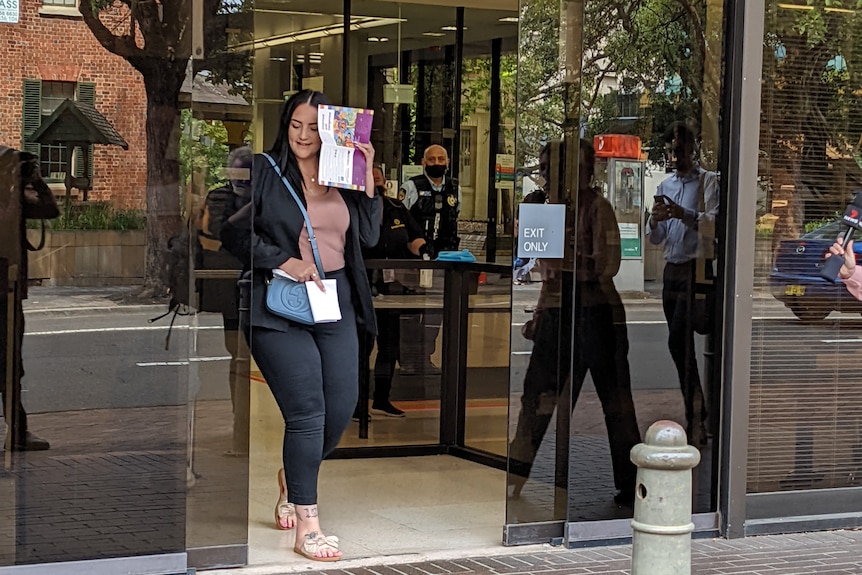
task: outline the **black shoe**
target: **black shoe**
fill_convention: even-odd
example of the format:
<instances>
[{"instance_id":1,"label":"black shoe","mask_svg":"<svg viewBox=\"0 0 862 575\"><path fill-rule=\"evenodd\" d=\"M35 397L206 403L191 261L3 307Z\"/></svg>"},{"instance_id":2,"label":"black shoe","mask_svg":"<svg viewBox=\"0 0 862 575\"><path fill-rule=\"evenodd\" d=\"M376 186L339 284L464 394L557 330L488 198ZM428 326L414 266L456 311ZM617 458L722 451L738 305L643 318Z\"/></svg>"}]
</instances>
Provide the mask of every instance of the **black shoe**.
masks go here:
<instances>
[{"instance_id":1,"label":"black shoe","mask_svg":"<svg viewBox=\"0 0 862 575\"><path fill-rule=\"evenodd\" d=\"M376 403L372 404L371 411L372 413L389 417L401 418L405 416L405 412L399 409L387 401L387 402Z\"/></svg>"},{"instance_id":2,"label":"black shoe","mask_svg":"<svg viewBox=\"0 0 862 575\"><path fill-rule=\"evenodd\" d=\"M50 449L50 443L47 441L27 431L24 437L13 443L11 450L14 451L42 451Z\"/></svg>"},{"instance_id":3,"label":"black shoe","mask_svg":"<svg viewBox=\"0 0 862 575\"><path fill-rule=\"evenodd\" d=\"M403 376L428 375L441 375L441 368L435 366L432 362L428 361L423 365L413 365L409 364L405 365L399 365L399 374Z\"/></svg>"}]
</instances>

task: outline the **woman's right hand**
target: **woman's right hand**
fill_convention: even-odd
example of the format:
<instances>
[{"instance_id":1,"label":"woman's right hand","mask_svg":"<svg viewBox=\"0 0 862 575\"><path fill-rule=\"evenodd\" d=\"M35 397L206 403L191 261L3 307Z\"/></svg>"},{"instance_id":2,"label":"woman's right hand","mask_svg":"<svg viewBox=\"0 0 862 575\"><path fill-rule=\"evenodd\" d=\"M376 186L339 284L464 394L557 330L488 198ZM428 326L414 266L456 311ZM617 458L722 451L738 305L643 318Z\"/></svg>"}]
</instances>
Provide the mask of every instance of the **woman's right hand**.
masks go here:
<instances>
[{"instance_id":1,"label":"woman's right hand","mask_svg":"<svg viewBox=\"0 0 862 575\"><path fill-rule=\"evenodd\" d=\"M843 247L843 238L838 238L834 244L830 247L829 251L831 255L839 256L843 257L844 261L839 271L839 278L843 279L847 279L851 277L855 271L856 264L853 246L853 240L848 241L847 245Z\"/></svg>"},{"instance_id":2,"label":"woman's right hand","mask_svg":"<svg viewBox=\"0 0 862 575\"><path fill-rule=\"evenodd\" d=\"M308 263L300 259L294 258L290 258L278 267L280 269L299 282L303 282L314 281L315 283L322 292L326 291L321 279L318 274L317 269L314 263Z\"/></svg>"}]
</instances>

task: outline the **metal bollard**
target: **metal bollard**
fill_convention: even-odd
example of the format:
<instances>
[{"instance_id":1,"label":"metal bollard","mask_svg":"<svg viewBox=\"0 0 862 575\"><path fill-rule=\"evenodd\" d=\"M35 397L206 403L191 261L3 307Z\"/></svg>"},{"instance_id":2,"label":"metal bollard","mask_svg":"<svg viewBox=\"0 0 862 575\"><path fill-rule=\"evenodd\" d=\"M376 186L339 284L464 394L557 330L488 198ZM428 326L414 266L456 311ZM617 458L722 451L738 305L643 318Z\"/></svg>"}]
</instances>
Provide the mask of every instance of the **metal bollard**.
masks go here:
<instances>
[{"instance_id":1,"label":"metal bollard","mask_svg":"<svg viewBox=\"0 0 862 575\"><path fill-rule=\"evenodd\" d=\"M675 422L663 420L650 425L643 442L631 450L630 460L638 467L634 510L632 548L632 564L631 575L691 575L691 533L695 527L691 521L692 499L692 470L700 461L700 451L688 445L684 429Z\"/></svg>"}]
</instances>

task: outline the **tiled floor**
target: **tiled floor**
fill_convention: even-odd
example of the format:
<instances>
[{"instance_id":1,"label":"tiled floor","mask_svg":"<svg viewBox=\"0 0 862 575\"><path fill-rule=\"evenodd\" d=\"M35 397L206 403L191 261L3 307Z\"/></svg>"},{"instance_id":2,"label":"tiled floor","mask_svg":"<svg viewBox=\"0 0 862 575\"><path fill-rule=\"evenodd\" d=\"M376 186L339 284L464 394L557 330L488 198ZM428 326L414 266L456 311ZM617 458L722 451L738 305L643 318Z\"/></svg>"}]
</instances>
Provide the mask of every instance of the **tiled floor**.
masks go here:
<instances>
[{"instance_id":1,"label":"tiled floor","mask_svg":"<svg viewBox=\"0 0 862 575\"><path fill-rule=\"evenodd\" d=\"M324 530L340 537L344 554L354 559L373 556L419 554L446 549L474 549L500 545L505 515L506 478L504 472L449 456L340 460L325 461L321 470L319 487L321 516ZM264 386L252 386L252 411L258 415L253 422L250 461L249 565L284 565L309 563L292 552L294 534L273 529L273 510L277 495L276 473L280 460L282 426L281 417ZM371 441L376 437L385 443L397 436L435 438L439 420L431 410L412 410L406 419L372 420ZM356 423L348 430L344 444L356 445Z\"/></svg>"}]
</instances>

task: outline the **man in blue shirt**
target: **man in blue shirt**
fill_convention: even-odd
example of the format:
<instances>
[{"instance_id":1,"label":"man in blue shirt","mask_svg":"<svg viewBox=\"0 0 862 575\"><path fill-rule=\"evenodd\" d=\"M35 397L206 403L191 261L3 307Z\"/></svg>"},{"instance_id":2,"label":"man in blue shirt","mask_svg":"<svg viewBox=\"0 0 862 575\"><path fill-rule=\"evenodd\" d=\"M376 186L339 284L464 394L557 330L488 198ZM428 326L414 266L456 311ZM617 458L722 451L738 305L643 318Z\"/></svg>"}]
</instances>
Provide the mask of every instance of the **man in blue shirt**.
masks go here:
<instances>
[{"instance_id":1,"label":"man in blue shirt","mask_svg":"<svg viewBox=\"0 0 862 575\"><path fill-rule=\"evenodd\" d=\"M659 185L648 223L647 234L651 243L657 245L664 243L665 270L663 276L663 310L669 328L668 347L677 370L684 399L689 440L693 444L705 443L707 412L699 375L694 340L693 308L695 293L695 282L699 271L711 280L715 221L718 210L718 196L719 190L717 174L701 169L694 160L696 140L693 131L682 122L676 122L666 131L664 139L669 152L674 172Z\"/></svg>"}]
</instances>

